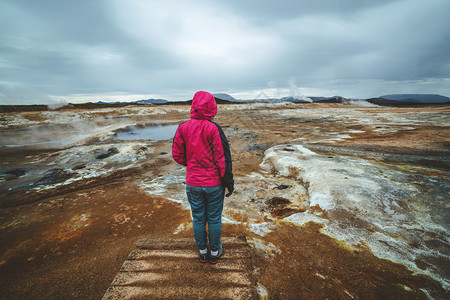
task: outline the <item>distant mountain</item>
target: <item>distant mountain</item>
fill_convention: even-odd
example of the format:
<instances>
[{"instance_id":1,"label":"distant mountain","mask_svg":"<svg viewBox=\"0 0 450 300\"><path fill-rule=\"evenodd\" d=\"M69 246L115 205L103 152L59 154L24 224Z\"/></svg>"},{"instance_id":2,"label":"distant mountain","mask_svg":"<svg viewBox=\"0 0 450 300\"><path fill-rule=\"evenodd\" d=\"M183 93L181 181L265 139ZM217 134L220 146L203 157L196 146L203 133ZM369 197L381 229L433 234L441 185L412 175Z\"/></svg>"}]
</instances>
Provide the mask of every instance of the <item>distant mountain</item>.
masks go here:
<instances>
[{"instance_id":1,"label":"distant mountain","mask_svg":"<svg viewBox=\"0 0 450 300\"><path fill-rule=\"evenodd\" d=\"M122 104L126 103L131 104L163 104L168 103L168 101L163 99L144 99L146 100L141 100L125 102L116 101L114 102L108 102L100 101L94 103L96 104Z\"/></svg>"},{"instance_id":2,"label":"distant mountain","mask_svg":"<svg viewBox=\"0 0 450 300\"><path fill-rule=\"evenodd\" d=\"M232 102L242 102L246 103L255 102L262 102L266 103L271 102L286 102L303 103L307 103L311 102L310 98L304 97L305 98L291 97L273 98L261 99L241 100L236 99L230 95L225 93L217 93L212 95L217 99Z\"/></svg>"},{"instance_id":3,"label":"distant mountain","mask_svg":"<svg viewBox=\"0 0 450 300\"><path fill-rule=\"evenodd\" d=\"M288 96L290 97L274 98L252 99L242 100L236 100L232 102L247 103L280 103L284 102L303 103L311 103L312 101L310 98L306 97L302 98L292 97Z\"/></svg>"},{"instance_id":4,"label":"distant mountain","mask_svg":"<svg viewBox=\"0 0 450 300\"><path fill-rule=\"evenodd\" d=\"M95 104L103 105L108 104L117 104L122 103L117 101L113 102L109 102L99 101L94 103Z\"/></svg>"},{"instance_id":5,"label":"distant mountain","mask_svg":"<svg viewBox=\"0 0 450 300\"><path fill-rule=\"evenodd\" d=\"M240 102L240 100L235 99L235 98L228 94L224 93L216 93L212 95L215 96L213 97L223 100L233 102Z\"/></svg>"},{"instance_id":6,"label":"distant mountain","mask_svg":"<svg viewBox=\"0 0 450 300\"><path fill-rule=\"evenodd\" d=\"M309 97L313 102L326 103L339 103L348 102L348 99L345 98L341 96L333 96L331 97Z\"/></svg>"},{"instance_id":7,"label":"distant mountain","mask_svg":"<svg viewBox=\"0 0 450 300\"><path fill-rule=\"evenodd\" d=\"M163 104L168 103L168 101L163 99L145 99L147 100L142 100L134 101L134 103L141 104Z\"/></svg>"},{"instance_id":8,"label":"distant mountain","mask_svg":"<svg viewBox=\"0 0 450 300\"><path fill-rule=\"evenodd\" d=\"M389 95L385 95L375 98L365 99L360 101L366 101L370 103L378 105L399 106L433 104L450 103L450 98L435 94L391 94ZM293 97L271 98L263 99L241 100L237 99L226 93L215 93L214 96L218 104L241 103L279 103L283 102L302 103L308 103L312 102L317 103L347 103L352 101L354 99L348 99L341 96L321 97ZM119 105L119 106L131 104L152 104L156 105L161 104L191 104L193 100L183 101L170 101L163 99L144 99L146 100L141 100L126 102L107 102L99 101L93 104L100 105Z\"/></svg>"},{"instance_id":9,"label":"distant mountain","mask_svg":"<svg viewBox=\"0 0 450 300\"><path fill-rule=\"evenodd\" d=\"M415 103L443 103L450 102L450 98L436 94L392 94L388 95L384 95L377 98L379 98L396 101Z\"/></svg>"},{"instance_id":10,"label":"distant mountain","mask_svg":"<svg viewBox=\"0 0 450 300\"><path fill-rule=\"evenodd\" d=\"M313 101L310 98L306 97L301 98L295 97L288 96L290 97L283 97L280 99L278 99L282 102L286 102L301 103L309 103Z\"/></svg>"}]
</instances>

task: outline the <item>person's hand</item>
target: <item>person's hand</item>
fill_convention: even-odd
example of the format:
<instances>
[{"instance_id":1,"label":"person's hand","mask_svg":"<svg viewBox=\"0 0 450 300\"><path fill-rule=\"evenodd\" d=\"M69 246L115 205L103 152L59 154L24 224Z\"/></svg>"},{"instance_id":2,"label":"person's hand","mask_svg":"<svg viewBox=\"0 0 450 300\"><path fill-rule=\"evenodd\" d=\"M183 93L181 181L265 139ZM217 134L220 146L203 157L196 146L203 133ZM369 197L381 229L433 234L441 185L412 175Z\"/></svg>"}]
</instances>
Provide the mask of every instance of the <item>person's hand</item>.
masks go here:
<instances>
[{"instance_id":1,"label":"person's hand","mask_svg":"<svg viewBox=\"0 0 450 300\"><path fill-rule=\"evenodd\" d=\"M226 187L228 191L228 193L224 196L228 197L231 196L234 191L234 185L230 185Z\"/></svg>"}]
</instances>

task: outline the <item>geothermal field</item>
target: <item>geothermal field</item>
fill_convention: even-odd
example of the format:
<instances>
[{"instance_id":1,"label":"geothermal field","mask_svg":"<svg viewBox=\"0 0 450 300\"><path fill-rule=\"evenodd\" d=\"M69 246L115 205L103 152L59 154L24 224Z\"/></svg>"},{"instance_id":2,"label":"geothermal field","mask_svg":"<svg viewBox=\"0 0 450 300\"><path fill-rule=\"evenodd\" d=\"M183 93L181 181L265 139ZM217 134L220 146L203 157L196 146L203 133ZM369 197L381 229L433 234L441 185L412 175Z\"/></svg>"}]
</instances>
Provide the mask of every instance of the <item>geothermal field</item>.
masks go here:
<instances>
[{"instance_id":1,"label":"geothermal field","mask_svg":"<svg viewBox=\"0 0 450 300\"><path fill-rule=\"evenodd\" d=\"M255 277L259 288L271 299L448 299L450 288L450 181L450 106L383 107L364 102L344 103L254 103L220 104L215 122L221 125L230 143L236 192L224 200L223 237L246 236L251 249ZM110 108L64 109L0 114L0 299L100 299L139 238L193 237L192 222L185 192L185 168L176 164L171 157L172 138L178 124L189 118L189 105L140 105Z\"/></svg>"}]
</instances>

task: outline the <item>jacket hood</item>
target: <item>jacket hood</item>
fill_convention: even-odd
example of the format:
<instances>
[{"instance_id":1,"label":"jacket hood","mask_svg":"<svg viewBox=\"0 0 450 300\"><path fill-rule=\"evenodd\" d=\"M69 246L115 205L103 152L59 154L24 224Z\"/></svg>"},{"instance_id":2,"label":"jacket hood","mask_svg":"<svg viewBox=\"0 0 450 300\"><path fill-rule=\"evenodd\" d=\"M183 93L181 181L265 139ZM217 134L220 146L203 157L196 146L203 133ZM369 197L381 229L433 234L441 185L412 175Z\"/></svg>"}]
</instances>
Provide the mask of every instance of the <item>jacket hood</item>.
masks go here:
<instances>
[{"instance_id":1,"label":"jacket hood","mask_svg":"<svg viewBox=\"0 0 450 300\"><path fill-rule=\"evenodd\" d=\"M208 92L204 91L199 91L194 94L190 112L191 119L200 119L211 120L217 113L217 105L213 95Z\"/></svg>"}]
</instances>

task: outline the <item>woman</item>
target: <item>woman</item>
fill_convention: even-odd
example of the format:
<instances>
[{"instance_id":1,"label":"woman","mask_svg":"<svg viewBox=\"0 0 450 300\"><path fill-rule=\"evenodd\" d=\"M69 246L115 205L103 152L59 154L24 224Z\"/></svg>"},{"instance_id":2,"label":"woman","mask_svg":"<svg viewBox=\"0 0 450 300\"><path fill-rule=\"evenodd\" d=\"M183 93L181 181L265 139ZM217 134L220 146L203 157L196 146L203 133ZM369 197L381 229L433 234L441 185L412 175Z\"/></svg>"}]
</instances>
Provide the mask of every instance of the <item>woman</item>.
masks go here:
<instances>
[{"instance_id":1,"label":"woman","mask_svg":"<svg viewBox=\"0 0 450 300\"><path fill-rule=\"evenodd\" d=\"M215 264L223 253L223 247L220 240L222 224L221 218L223 207L225 188L228 190L227 197L233 193L234 189L231 156L228 141L220 126L212 121L217 112L217 105L212 93L200 91L194 94L190 112L191 119L179 125L174 137L172 155L176 162L187 167L186 180L186 192L192 211L195 243L199 248L200 262L204 263L209 262ZM208 253L206 223L208 223L210 253Z\"/></svg>"}]
</instances>

